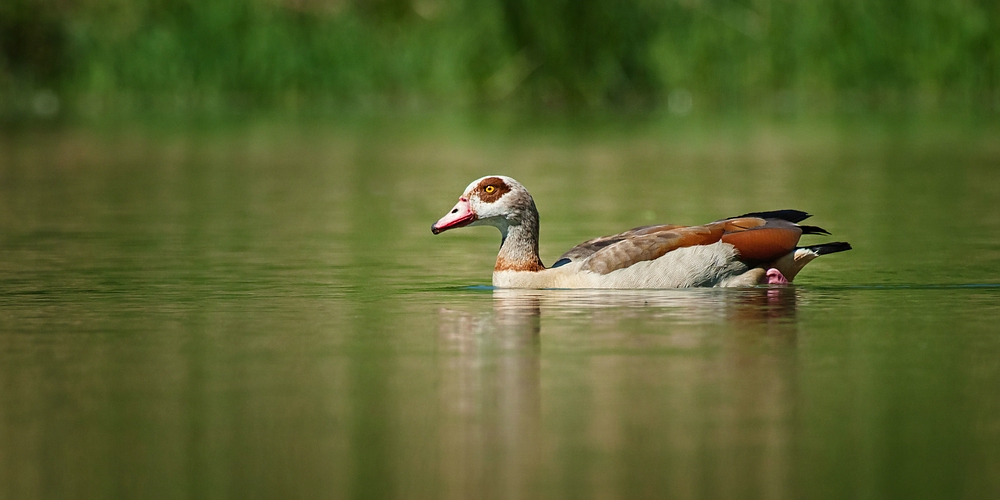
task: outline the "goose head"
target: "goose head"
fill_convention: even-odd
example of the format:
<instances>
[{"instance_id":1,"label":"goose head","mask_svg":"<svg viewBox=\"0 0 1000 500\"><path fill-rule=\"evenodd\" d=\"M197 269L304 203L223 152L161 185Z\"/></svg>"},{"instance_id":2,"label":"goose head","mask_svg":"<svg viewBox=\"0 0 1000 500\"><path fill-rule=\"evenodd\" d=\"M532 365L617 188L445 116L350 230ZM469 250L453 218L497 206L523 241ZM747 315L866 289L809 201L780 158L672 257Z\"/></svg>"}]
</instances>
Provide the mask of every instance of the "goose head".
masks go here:
<instances>
[{"instance_id":1,"label":"goose head","mask_svg":"<svg viewBox=\"0 0 1000 500\"><path fill-rule=\"evenodd\" d=\"M447 230L467 226L490 225L498 228L505 238L510 227L525 224L537 226L537 212L533 200L527 190L518 182L510 177L495 175L491 175L473 181L460 197L458 203L443 217L431 226L431 231L435 235Z\"/></svg>"}]
</instances>

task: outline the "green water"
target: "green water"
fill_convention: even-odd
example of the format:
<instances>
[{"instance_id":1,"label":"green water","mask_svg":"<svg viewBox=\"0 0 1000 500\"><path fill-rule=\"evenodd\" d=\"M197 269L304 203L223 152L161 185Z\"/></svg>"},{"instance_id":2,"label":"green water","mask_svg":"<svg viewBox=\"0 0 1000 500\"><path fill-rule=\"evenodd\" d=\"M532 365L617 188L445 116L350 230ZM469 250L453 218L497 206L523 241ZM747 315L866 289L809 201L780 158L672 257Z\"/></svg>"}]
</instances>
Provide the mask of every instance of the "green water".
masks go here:
<instances>
[{"instance_id":1,"label":"green water","mask_svg":"<svg viewBox=\"0 0 1000 500\"><path fill-rule=\"evenodd\" d=\"M0 498L921 498L1000 498L1000 129L993 125L857 121L812 123L749 122L524 126L503 121L435 124L306 124L72 127L4 133L0 146ZM799 208L817 215L810 220L856 248L809 264L793 288L619 292L490 290L487 286L500 236L491 228L470 228L432 237L429 230L471 180L490 173L510 174L531 189L542 216L542 258L547 264L584 239L652 222L701 223L753 210Z\"/></svg>"}]
</instances>

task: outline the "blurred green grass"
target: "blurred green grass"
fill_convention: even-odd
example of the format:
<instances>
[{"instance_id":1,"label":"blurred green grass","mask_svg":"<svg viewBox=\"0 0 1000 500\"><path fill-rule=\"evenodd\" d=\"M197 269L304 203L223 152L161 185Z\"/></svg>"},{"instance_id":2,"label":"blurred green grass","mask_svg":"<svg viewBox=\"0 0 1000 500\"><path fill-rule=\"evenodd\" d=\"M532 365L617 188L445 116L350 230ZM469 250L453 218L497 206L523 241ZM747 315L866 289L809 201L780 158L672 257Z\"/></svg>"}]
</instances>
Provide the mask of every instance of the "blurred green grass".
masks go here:
<instances>
[{"instance_id":1,"label":"blurred green grass","mask_svg":"<svg viewBox=\"0 0 1000 500\"><path fill-rule=\"evenodd\" d=\"M995 113L1000 109L1000 4L992 0L804 1L770 0L729 1L573 0L196 0L5 0L0 6L0 115L8 117L157 112L222 112L267 109L326 112L507 108L522 110L660 110L676 114L754 110L789 112L890 110Z\"/></svg>"}]
</instances>

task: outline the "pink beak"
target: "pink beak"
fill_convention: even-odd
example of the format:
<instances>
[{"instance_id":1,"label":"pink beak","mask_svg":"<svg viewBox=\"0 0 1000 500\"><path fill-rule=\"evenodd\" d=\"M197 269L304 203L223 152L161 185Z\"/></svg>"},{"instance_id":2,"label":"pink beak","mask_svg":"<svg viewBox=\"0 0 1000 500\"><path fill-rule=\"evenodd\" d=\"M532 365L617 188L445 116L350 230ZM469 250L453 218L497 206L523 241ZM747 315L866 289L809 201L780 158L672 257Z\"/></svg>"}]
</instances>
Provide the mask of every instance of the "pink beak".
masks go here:
<instances>
[{"instance_id":1,"label":"pink beak","mask_svg":"<svg viewBox=\"0 0 1000 500\"><path fill-rule=\"evenodd\" d=\"M446 230L465 226L477 220L477 216L472 210L467 198L462 197L452 210L434 224L431 228L432 233L436 235Z\"/></svg>"}]
</instances>

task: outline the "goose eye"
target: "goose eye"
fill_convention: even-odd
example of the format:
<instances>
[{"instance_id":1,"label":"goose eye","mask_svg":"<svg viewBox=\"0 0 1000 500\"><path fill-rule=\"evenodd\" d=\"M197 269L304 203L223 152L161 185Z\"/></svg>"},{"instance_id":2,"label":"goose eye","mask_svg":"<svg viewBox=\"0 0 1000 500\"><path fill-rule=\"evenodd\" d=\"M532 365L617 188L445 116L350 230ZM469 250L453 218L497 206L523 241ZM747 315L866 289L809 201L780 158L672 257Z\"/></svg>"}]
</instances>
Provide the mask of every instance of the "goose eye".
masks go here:
<instances>
[{"instance_id":1,"label":"goose eye","mask_svg":"<svg viewBox=\"0 0 1000 500\"><path fill-rule=\"evenodd\" d=\"M494 192L496 188L495 187L491 185L492 186L486 186L484 190L485 190L485 192L489 194Z\"/></svg>"}]
</instances>

